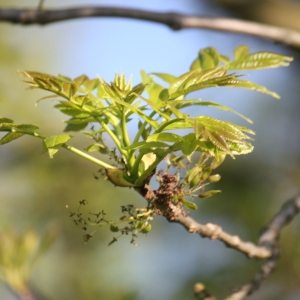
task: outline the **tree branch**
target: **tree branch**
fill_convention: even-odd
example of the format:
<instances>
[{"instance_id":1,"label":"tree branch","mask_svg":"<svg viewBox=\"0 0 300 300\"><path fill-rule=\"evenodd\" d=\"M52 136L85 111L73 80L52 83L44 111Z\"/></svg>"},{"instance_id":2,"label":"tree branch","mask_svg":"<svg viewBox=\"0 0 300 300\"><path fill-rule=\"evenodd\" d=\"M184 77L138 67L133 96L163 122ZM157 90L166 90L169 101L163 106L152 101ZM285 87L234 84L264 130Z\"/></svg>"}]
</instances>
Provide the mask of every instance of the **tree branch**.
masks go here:
<instances>
[{"instance_id":1,"label":"tree branch","mask_svg":"<svg viewBox=\"0 0 300 300\"><path fill-rule=\"evenodd\" d=\"M239 300L243 299L254 291L258 289L265 279L272 273L276 266L279 255L279 242L281 231L300 211L300 194L299 194L285 203L280 210L266 227L261 234L257 245L249 242L242 241L238 236L234 236L224 232L220 226L209 223L205 225L199 223L190 217L182 214L176 205L168 208L173 210L174 219L169 221L178 223L184 226L190 233L199 233L202 237L206 237L212 239L217 239L223 242L229 247L233 248L245 254L250 258L267 259L261 266L260 269L256 274L251 282L243 286L236 292L226 298L225 300ZM197 289L199 295L201 299L206 299L207 292Z\"/></svg>"},{"instance_id":2,"label":"tree branch","mask_svg":"<svg viewBox=\"0 0 300 300\"><path fill-rule=\"evenodd\" d=\"M230 32L245 34L271 40L299 50L300 48L300 32L294 30L252 22L228 18L220 18L193 16L176 13L161 13L150 11L134 9L99 6L84 6L84 7L60 9L55 10L43 9L0 9L0 22L6 22L25 25L39 24L44 25L56 22L80 18L95 17L108 17L129 18L153 22L166 25L172 29L177 30L191 28L205 29Z\"/></svg>"},{"instance_id":3,"label":"tree branch","mask_svg":"<svg viewBox=\"0 0 300 300\"><path fill-rule=\"evenodd\" d=\"M204 225L197 222L192 218L188 216L180 215L173 221L179 223L185 227L190 233L196 233L200 234L203 238L209 238L213 240L217 239L223 242L227 246L235 249L245 254L250 258L254 258L265 259L273 255L269 248L263 245L256 245L250 242L245 242L241 240L239 236L231 235L222 230L222 228L216 224L208 223Z\"/></svg>"},{"instance_id":4,"label":"tree branch","mask_svg":"<svg viewBox=\"0 0 300 300\"><path fill-rule=\"evenodd\" d=\"M285 203L280 210L274 217L269 224L262 233L259 240L258 245L271 249L272 254L262 265L260 269L256 274L251 282L243 286L236 292L225 299L226 300L238 300L243 299L254 291L258 289L265 279L272 273L276 266L280 251L279 246L279 241L282 228L288 224L300 211L300 194L299 194L293 198Z\"/></svg>"}]
</instances>

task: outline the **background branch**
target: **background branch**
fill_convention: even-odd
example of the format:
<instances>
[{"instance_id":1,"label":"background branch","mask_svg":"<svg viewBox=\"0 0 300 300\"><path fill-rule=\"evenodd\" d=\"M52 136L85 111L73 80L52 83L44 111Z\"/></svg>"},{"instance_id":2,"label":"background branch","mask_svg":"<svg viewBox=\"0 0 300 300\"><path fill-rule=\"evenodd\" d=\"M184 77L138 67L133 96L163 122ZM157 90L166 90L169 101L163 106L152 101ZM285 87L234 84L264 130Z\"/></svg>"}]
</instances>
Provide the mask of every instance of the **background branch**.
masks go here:
<instances>
[{"instance_id":1,"label":"background branch","mask_svg":"<svg viewBox=\"0 0 300 300\"><path fill-rule=\"evenodd\" d=\"M0 21L25 25L37 24L44 25L56 22L80 18L95 17L108 17L129 18L154 22L166 25L174 30L178 30L188 28L200 28L212 30L231 32L245 34L272 40L278 43L283 44L296 49L300 50L300 32L280 27L268 25L247 21L229 18L215 18L209 17L193 16L175 13L161 13L143 10L100 6L85 6L83 7L53 10L42 9L0 9Z\"/></svg>"},{"instance_id":2,"label":"background branch","mask_svg":"<svg viewBox=\"0 0 300 300\"><path fill-rule=\"evenodd\" d=\"M243 286L236 292L226 298L225 300L238 300L243 299L254 291L258 289L264 280L272 273L276 266L279 255L279 241L282 228L288 224L300 211L300 194L290 200L286 201L280 210L266 227L261 234L257 245L247 242L242 241L238 236L234 236L224 232L220 226L210 223L204 225L197 222L191 217L176 213L176 206L173 207L175 218L172 222L176 222L182 224L190 233L199 233L202 237L206 237L212 239L217 239L223 242L229 247L233 248L245 254L251 258L267 259L261 266L251 282ZM199 294L203 295L201 290Z\"/></svg>"},{"instance_id":3,"label":"background branch","mask_svg":"<svg viewBox=\"0 0 300 300\"><path fill-rule=\"evenodd\" d=\"M254 291L258 289L263 282L275 269L280 252L279 245L279 241L281 230L285 226L299 213L300 209L300 194L299 194L290 200L286 201L280 210L274 217L266 228L262 233L259 240L258 245L267 247L272 250L272 255L263 263L260 269L256 274L251 282L243 286L236 292L225 299L226 300L238 300L243 299Z\"/></svg>"},{"instance_id":4,"label":"background branch","mask_svg":"<svg viewBox=\"0 0 300 300\"><path fill-rule=\"evenodd\" d=\"M239 236L231 235L223 230L219 225L208 223L204 225L197 222L191 217L187 216L180 215L173 221L179 223L185 227L190 233L196 233L200 234L203 238L209 238L213 240L217 239L221 241L228 247L233 248L245 254L250 258L255 258L264 259L270 257L272 253L269 248L268 248L263 245L255 245L254 243L242 241Z\"/></svg>"}]
</instances>

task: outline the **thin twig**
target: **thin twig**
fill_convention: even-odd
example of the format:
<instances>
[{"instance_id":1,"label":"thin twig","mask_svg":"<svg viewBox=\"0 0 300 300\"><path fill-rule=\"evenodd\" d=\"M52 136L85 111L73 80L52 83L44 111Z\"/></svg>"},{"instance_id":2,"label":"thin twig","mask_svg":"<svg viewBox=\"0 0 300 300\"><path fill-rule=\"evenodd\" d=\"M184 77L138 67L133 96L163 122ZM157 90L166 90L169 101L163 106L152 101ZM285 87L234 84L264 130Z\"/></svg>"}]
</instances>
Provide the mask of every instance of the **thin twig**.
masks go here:
<instances>
[{"instance_id":1,"label":"thin twig","mask_svg":"<svg viewBox=\"0 0 300 300\"><path fill-rule=\"evenodd\" d=\"M249 35L271 40L299 50L300 48L300 32L285 28L229 18L219 18L195 16L169 12L170 13L162 13L150 11L117 7L93 6L86 6L82 7L51 10L45 9L0 9L0 21L25 25L37 24L44 25L56 22L80 18L95 17L107 17L130 18L158 23L166 25L174 30L178 30L188 28L198 28L238 33Z\"/></svg>"}]
</instances>

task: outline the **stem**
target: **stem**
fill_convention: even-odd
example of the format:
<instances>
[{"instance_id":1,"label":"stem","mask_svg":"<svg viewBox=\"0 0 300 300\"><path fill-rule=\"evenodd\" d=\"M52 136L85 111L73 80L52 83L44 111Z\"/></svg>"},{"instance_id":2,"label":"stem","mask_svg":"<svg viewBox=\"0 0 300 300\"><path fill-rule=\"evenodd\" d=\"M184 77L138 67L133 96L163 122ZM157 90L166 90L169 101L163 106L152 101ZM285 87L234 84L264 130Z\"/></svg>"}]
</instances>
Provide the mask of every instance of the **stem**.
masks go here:
<instances>
[{"instance_id":1,"label":"stem","mask_svg":"<svg viewBox=\"0 0 300 300\"><path fill-rule=\"evenodd\" d=\"M115 169L115 167L104 162L72 146L68 145L65 143L60 146L84 158L104 168L109 169ZM43 139L48 138L44 135L40 134L36 132L32 132L32 133L25 131L18 130L18 132L36 137L45 140Z\"/></svg>"},{"instance_id":2,"label":"stem","mask_svg":"<svg viewBox=\"0 0 300 300\"><path fill-rule=\"evenodd\" d=\"M148 123L145 120L144 122L141 126L135 137L133 141L133 144L138 142L141 136L141 135ZM156 112L154 110L149 116L149 118L153 118L155 116Z\"/></svg>"},{"instance_id":3,"label":"stem","mask_svg":"<svg viewBox=\"0 0 300 300\"><path fill-rule=\"evenodd\" d=\"M132 174L134 178L138 178L138 175L139 165L143 156L146 154L144 153L139 153L135 160L135 162L132 169Z\"/></svg>"},{"instance_id":4,"label":"stem","mask_svg":"<svg viewBox=\"0 0 300 300\"><path fill-rule=\"evenodd\" d=\"M62 147L84 158L106 169L114 169L116 168L102 161L95 158L96 157L91 156L88 154L72 146L66 144L62 144Z\"/></svg>"},{"instance_id":5,"label":"stem","mask_svg":"<svg viewBox=\"0 0 300 300\"><path fill-rule=\"evenodd\" d=\"M124 144L126 147L130 146L131 143L129 137L127 128L125 112L124 111L125 107L123 107L122 117L121 122L122 134L123 136Z\"/></svg>"},{"instance_id":6,"label":"stem","mask_svg":"<svg viewBox=\"0 0 300 300\"><path fill-rule=\"evenodd\" d=\"M127 147L131 145L131 144L127 128L125 111L125 107L123 107L121 123L121 127L122 131L124 145ZM128 166L130 170L131 170L135 162L134 154L134 150L130 150L127 152Z\"/></svg>"},{"instance_id":7,"label":"stem","mask_svg":"<svg viewBox=\"0 0 300 300\"><path fill-rule=\"evenodd\" d=\"M97 118L97 122L99 122L103 128L104 128L111 138L122 155L126 158L126 162L127 161L127 157L128 155L127 151L123 148L120 141L110 128L107 125Z\"/></svg>"}]
</instances>

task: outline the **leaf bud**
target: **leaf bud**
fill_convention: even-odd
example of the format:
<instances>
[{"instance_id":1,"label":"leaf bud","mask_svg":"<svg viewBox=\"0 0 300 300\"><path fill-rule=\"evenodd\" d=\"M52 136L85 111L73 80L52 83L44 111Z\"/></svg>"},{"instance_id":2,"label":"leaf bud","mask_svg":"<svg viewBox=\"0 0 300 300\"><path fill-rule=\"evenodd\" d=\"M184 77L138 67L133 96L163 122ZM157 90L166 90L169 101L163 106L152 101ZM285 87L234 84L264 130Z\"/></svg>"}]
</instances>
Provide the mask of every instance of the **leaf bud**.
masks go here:
<instances>
[{"instance_id":1,"label":"leaf bud","mask_svg":"<svg viewBox=\"0 0 300 300\"><path fill-rule=\"evenodd\" d=\"M208 177L208 181L215 183L213 182L218 182L221 178L222 177L218 174L213 174L215 175L212 175Z\"/></svg>"},{"instance_id":2,"label":"leaf bud","mask_svg":"<svg viewBox=\"0 0 300 300\"><path fill-rule=\"evenodd\" d=\"M118 226L116 226L112 224L110 226L110 231L114 232L118 232L119 230Z\"/></svg>"},{"instance_id":3,"label":"leaf bud","mask_svg":"<svg viewBox=\"0 0 300 300\"><path fill-rule=\"evenodd\" d=\"M145 226L140 232L144 234L146 234L150 232L152 228L151 224L149 224Z\"/></svg>"},{"instance_id":4,"label":"leaf bud","mask_svg":"<svg viewBox=\"0 0 300 300\"><path fill-rule=\"evenodd\" d=\"M202 198L207 198L212 196L216 194L221 192L221 190L211 190L200 194L199 197Z\"/></svg>"}]
</instances>

